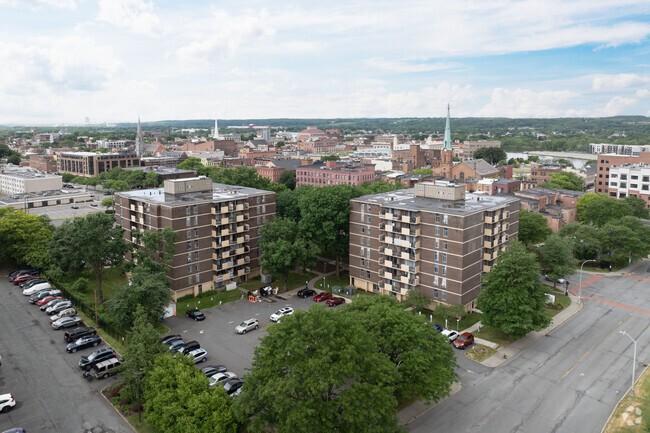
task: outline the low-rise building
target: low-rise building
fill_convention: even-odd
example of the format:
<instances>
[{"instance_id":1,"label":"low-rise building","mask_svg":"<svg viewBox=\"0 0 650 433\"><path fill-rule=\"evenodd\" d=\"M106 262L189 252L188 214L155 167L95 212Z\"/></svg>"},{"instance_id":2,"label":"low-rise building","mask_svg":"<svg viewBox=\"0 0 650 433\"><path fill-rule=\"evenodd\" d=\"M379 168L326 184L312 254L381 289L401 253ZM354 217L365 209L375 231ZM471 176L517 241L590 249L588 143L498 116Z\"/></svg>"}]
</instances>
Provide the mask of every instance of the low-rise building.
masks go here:
<instances>
[{"instance_id":1,"label":"low-rise building","mask_svg":"<svg viewBox=\"0 0 650 433\"><path fill-rule=\"evenodd\" d=\"M509 241L518 237L519 199L513 196L494 196L465 193L465 186L443 181L419 182L414 188L364 196L351 200L349 264L350 270L350 284L361 290L379 294L389 294L402 302L413 289L424 293L433 303L459 304L468 309L473 307L481 288L481 275L491 269L500 251L505 249Z\"/></svg>"},{"instance_id":2,"label":"low-rise building","mask_svg":"<svg viewBox=\"0 0 650 433\"><path fill-rule=\"evenodd\" d=\"M56 160L53 155L45 155L35 154L30 156L29 161L29 167L44 173L55 173L58 171L57 164Z\"/></svg>"},{"instance_id":3,"label":"low-rise building","mask_svg":"<svg viewBox=\"0 0 650 433\"><path fill-rule=\"evenodd\" d=\"M366 182L371 183L375 181L375 165L351 163L340 161L326 161L325 163L317 161L312 164L299 166L296 172L296 182L297 186L308 185L316 186L335 185L345 185L360 186Z\"/></svg>"},{"instance_id":4,"label":"low-rise building","mask_svg":"<svg viewBox=\"0 0 650 433\"><path fill-rule=\"evenodd\" d=\"M646 164L650 164L650 152L639 152L638 155L624 155L604 154L598 155L597 162L597 168L594 181L595 185L595 192L605 194L611 197L616 197L619 191L609 191L610 169L613 165L619 167L627 164L631 165Z\"/></svg>"},{"instance_id":5,"label":"low-rise building","mask_svg":"<svg viewBox=\"0 0 650 433\"><path fill-rule=\"evenodd\" d=\"M275 215L275 193L246 187L217 184L213 184L211 179L202 176L191 178L164 181L164 188L159 188L115 193L115 215L117 224L125 229L125 238L128 242L138 243L131 233L170 228L179 235L175 245L174 257L169 269L174 300L189 294L196 295L204 291L230 289L260 273L260 267L258 243L261 228L265 222L273 219Z\"/></svg>"},{"instance_id":6,"label":"low-rise building","mask_svg":"<svg viewBox=\"0 0 650 433\"><path fill-rule=\"evenodd\" d=\"M516 191L514 194L521 199L521 209L541 214L547 221L548 226L555 232L556 232L565 225L577 221L577 203L579 199L586 192L555 189L538 188Z\"/></svg>"},{"instance_id":7,"label":"low-rise building","mask_svg":"<svg viewBox=\"0 0 650 433\"><path fill-rule=\"evenodd\" d=\"M112 153L76 152L65 152L58 155L57 163L59 173L70 173L78 176L91 177L98 177L101 173L109 171L116 167L126 168L136 166L140 166L140 158L133 153L128 152Z\"/></svg>"},{"instance_id":8,"label":"low-rise building","mask_svg":"<svg viewBox=\"0 0 650 433\"><path fill-rule=\"evenodd\" d=\"M13 169L5 167L0 175L0 192L9 195L37 193L47 191L59 191L62 187L62 176L42 173L32 169L17 168Z\"/></svg>"},{"instance_id":9,"label":"low-rise building","mask_svg":"<svg viewBox=\"0 0 650 433\"><path fill-rule=\"evenodd\" d=\"M635 197L643 199L647 208L650 208L650 164L624 164L620 166L611 166L609 173L609 195L618 198Z\"/></svg>"},{"instance_id":10,"label":"low-rise building","mask_svg":"<svg viewBox=\"0 0 650 433\"><path fill-rule=\"evenodd\" d=\"M539 163L531 162L531 173L530 180L534 181L537 186L550 181L552 173L561 172L563 168L561 164L551 163Z\"/></svg>"}]
</instances>

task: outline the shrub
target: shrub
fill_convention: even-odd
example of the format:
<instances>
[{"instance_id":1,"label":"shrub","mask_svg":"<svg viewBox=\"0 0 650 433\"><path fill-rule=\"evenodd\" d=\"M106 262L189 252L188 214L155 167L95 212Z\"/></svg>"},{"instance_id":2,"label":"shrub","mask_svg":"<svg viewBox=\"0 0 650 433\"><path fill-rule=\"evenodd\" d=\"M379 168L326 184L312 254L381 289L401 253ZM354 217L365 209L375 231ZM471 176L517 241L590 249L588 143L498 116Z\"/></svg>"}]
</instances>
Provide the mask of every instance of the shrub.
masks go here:
<instances>
[{"instance_id":1,"label":"shrub","mask_svg":"<svg viewBox=\"0 0 650 433\"><path fill-rule=\"evenodd\" d=\"M136 402L131 407L131 411L136 413L142 411L142 407Z\"/></svg>"},{"instance_id":2,"label":"shrub","mask_svg":"<svg viewBox=\"0 0 650 433\"><path fill-rule=\"evenodd\" d=\"M47 274L50 279L54 281L61 281L63 278L65 274L64 273L59 267L54 267L56 268L49 269L47 270Z\"/></svg>"},{"instance_id":3,"label":"shrub","mask_svg":"<svg viewBox=\"0 0 650 433\"><path fill-rule=\"evenodd\" d=\"M82 293L87 293L89 290L89 283L88 279L87 279L83 277L79 278L72 284L71 289L73 292Z\"/></svg>"},{"instance_id":4,"label":"shrub","mask_svg":"<svg viewBox=\"0 0 650 433\"><path fill-rule=\"evenodd\" d=\"M117 384L111 388L109 390L107 393L108 397L112 399L113 398L117 396L125 385L125 383L123 382Z\"/></svg>"}]
</instances>

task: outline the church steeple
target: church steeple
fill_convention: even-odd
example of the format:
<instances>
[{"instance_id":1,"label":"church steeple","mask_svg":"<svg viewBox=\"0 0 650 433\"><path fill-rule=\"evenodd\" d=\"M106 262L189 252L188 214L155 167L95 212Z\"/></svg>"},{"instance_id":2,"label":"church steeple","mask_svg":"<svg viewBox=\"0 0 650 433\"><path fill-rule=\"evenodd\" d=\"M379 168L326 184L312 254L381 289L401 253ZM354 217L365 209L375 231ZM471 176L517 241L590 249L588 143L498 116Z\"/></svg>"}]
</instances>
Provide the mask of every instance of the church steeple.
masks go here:
<instances>
[{"instance_id":1,"label":"church steeple","mask_svg":"<svg viewBox=\"0 0 650 433\"><path fill-rule=\"evenodd\" d=\"M443 148L444 149L451 151L452 149L451 137L450 126L450 108L448 103L448 106L446 122L444 137Z\"/></svg>"},{"instance_id":2,"label":"church steeple","mask_svg":"<svg viewBox=\"0 0 650 433\"><path fill-rule=\"evenodd\" d=\"M217 140L220 138L219 133L218 125L218 121L215 117L215 123L213 137L216 141Z\"/></svg>"},{"instance_id":3,"label":"church steeple","mask_svg":"<svg viewBox=\"0 0 650 433\"><path fill-rule=\"evenodd\" d=\"M141 126L140 119L138 115L138 120L136 137L135 144L135 149L137 156L141 157L143 155L144 151L144 143Z\"/></svg>"}]
</instances>

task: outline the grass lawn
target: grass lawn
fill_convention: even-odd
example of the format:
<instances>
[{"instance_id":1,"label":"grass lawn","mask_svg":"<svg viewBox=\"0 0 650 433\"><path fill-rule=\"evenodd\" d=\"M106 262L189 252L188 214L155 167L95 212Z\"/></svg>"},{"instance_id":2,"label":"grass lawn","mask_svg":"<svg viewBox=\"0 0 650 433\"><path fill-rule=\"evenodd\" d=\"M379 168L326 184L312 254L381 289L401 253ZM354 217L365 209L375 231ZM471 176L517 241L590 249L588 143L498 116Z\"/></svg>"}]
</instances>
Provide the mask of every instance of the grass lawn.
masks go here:
<instances>
[{"instance_id":1,"label":"grass lawn","mask_svg":"<svg viewBox=\"0 0 650 433\"><path fill-rule=\"evenodd\" d=\"M496 353L496 350L490 347L480 344L476 344L473 348L466 351L465 354L468 357L478 362L482 362L483 361L491 356Z\"/></svg>"},{"instance_id":2,"label":"grass lawn","mask_svg":"<svg viewBox=\"0 0 650 433\"><path fill-rule=\"evenodd\" d=\"M545 314L548 318L552 318L560 312L571 304L571 299L563 294L554 291L555 299L556 297L556 302L562 306L562 309L557 309L545 308Z\"/></svg>"},{"instance_id":3,"label":"grass lawn","mask_svg":"<svg viewBox=\"0 0 650 433\"><path fill-rule=\"evenodd\" d=\"M496 343L503 347L507 346L517 340L514 338L500 330L483 324L480 328L480 331L474 331L474 336Z\"/></svg>"},{"instance_id":4,"label":"grass lawn","mask_svg":"<svg viewBox=\"0 0 650 433\"><path fill-rule=\"evenodd\" d=\"M608 423L603 431L605 433L639 433L648 431L646 427L649 425L648 418L650 411L650 370L646 369L637 381L635 388L635 396L627 395L620 401ZM637 425L627 426L627 420L635 421L637 408L642 411L642 421ZM627 410L632 405L632 412Z\"/></svg>"},{"instance_id":5,"label":"grass lawn","mask_svg":"<svg viewBox=\"0 0 650 433\"><path fill-rule=\"evenodd\" d=\"M468 316L461 320L458 326L459 331L466 329L478 322L481 318L480 314L475 312L471 312ZM441 325L444 329L445 325L445 319L428 310L422 312L422 315L426 317L428 321L431 314L433 317L432 323ZM457 323L455 319L448 320L448 328L454 330L457 328Z\"/></svg>"},{"instance_id":6,"label":"grass lawn","mask_svg":"<svg viewBox=\"0 0 650 433\"><path fill-rule=\"evenodd\" d=\"M95 275L91 270L84 270L84 271L66 274L60 282L66 289L70 290L73 283L78 279L82 277L86 278L89 282L89 287L87 291L83 293L75 292L74 294L82 299L88 304L94 304L94 291L97 286ZM122 275L118 268L110 268L104 270L102 280L102 288L104 299L107 300L114 296L119 290L127 284L127 280L126 276Z\"/></svg>"},{"instance_id":7,"label":"grass lawn","mask_svg":"<svg viewBox=\"0 0 650 433\"><path fill-rule=\"evenodd\" d=\"M125 347L122 341L118 341L112 337L100 327L97 327L97 333L106 343L112 347L122 356L125 352ZM90 318L81 311L77 311L77 315L81 317L86 325L91 327L95 327L95 322L94 317Z\"/></svg>"},{"instance_id":8,"label":"grass lawn","mask_svg":"<svg viewBox=\"0 0 650 433\"><path fill-rule=\"evenodd\" d=\"M317 290L324 290L330 293L333 286L339 286L342 288L344 288L350 284L349 276L349 272L341 271L339 278L334 275L325 277L325 288L323 289L323 278L319 279L315 284L315 287Z\"/></svg>"},{"instance_id":9,"label":"grass lawn","mask_svg":"<svg viewBox=\"0 0 650 433\"><path fill-rule=\"evenodd\" d=\"M298 288L304 287L306 281L308 281L316 277L316 274L309 272L305 273L299 272L290 272L288 278L286 291L289 291ZM253 291L268 285L279 288L279 293L285 292L284 287L284 280L275 280L270 284L266 284L262 283L259 277L257 277L248 282L239 285L239 288L245 292L249 291Z\"/></svg>"},{"instance_id":10,"label":"grass lawn","mask_svg":"<svg viewBox=\"0 0 650 433\"><path fill-rule=\"evenodd\" d=\"M144 418L142 424L138 424L138 415L137 413L127 417L127 420L132 427L139 433L163 433L158 430L144 421Z\"/></svg>"},{"instance_id":11,"label":"grass lawn","mask_svg":"<svg viewBox=\"0 0 650 433\"><path fill-rule=\"evenodd\" d=\"M226 303L242 299L243 292L240 290L234 289L236 290L231 290L219 292L210 291L193 298L177 301L176 306L176 312L177 316L184 316L188 308L192 308L196 307L201 310L210 308L219 305L222 303Z\"/></svg>"}]
</instances>

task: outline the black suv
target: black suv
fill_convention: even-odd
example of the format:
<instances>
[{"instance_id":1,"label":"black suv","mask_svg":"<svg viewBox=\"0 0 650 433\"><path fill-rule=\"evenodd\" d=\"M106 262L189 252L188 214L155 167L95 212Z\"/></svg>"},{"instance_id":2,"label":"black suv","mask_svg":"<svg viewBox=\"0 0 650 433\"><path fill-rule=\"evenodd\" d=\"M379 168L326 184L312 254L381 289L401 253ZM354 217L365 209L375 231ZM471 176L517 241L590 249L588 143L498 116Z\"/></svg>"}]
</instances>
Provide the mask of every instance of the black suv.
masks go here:
<instances>
[{"instance_id":1,"label":"black suv","mask_svg":"<svg viewBox=\"0 0 650 433\"><path fill-rule=\"evenodd\" d=\"M190 351L201 348L200 344L195 340L184 343L175 349L178 352L182 354L188 354Z\"/></svg>"},{"instance_id":2,"label":"black suv","mask_svg":"<svg viewBox=\"0 0 650 433\"><path fill-rule=\"evenodd\" d=\"M186 314L188 317L196 321L200 321L205 320L205 316L204 313L199 310L195 308L193 309L189 309Z\"/></svg>"},{"instance_id":3,"label":"black suv","mask_svg":"<svg viewBox=\"0 0 650 433\"><path fill-rule=\"evenodd\" d=\"M301 298L304 298L313 296L316 294L315 290L307 288L306 288L298 291L297 296Z\"/></svg>"},{"instance_id":4,"label":"black suv","mask_svg":"<svg viewBox=\"0 0 650 433\"><path fill-rule=\"evenodd\" d=\"M114 349L110 347L104 347L96 350L88 356L82 356L79 362L79 367L86 371L90 369L100 362L116 357L117 355Z\"/></svg>"},{"instance_id":5,"label":"black suv","mask_svg":"<svg viewBox=\"0 0 650 433\"><path fill-rule=\"evenodd\" d=\"M91 327L80 327L69 330L65 332L64 337L65 341L69 343L75 341L80 338L96 334L96 330Z\"/></svg>"}]
</instances>

